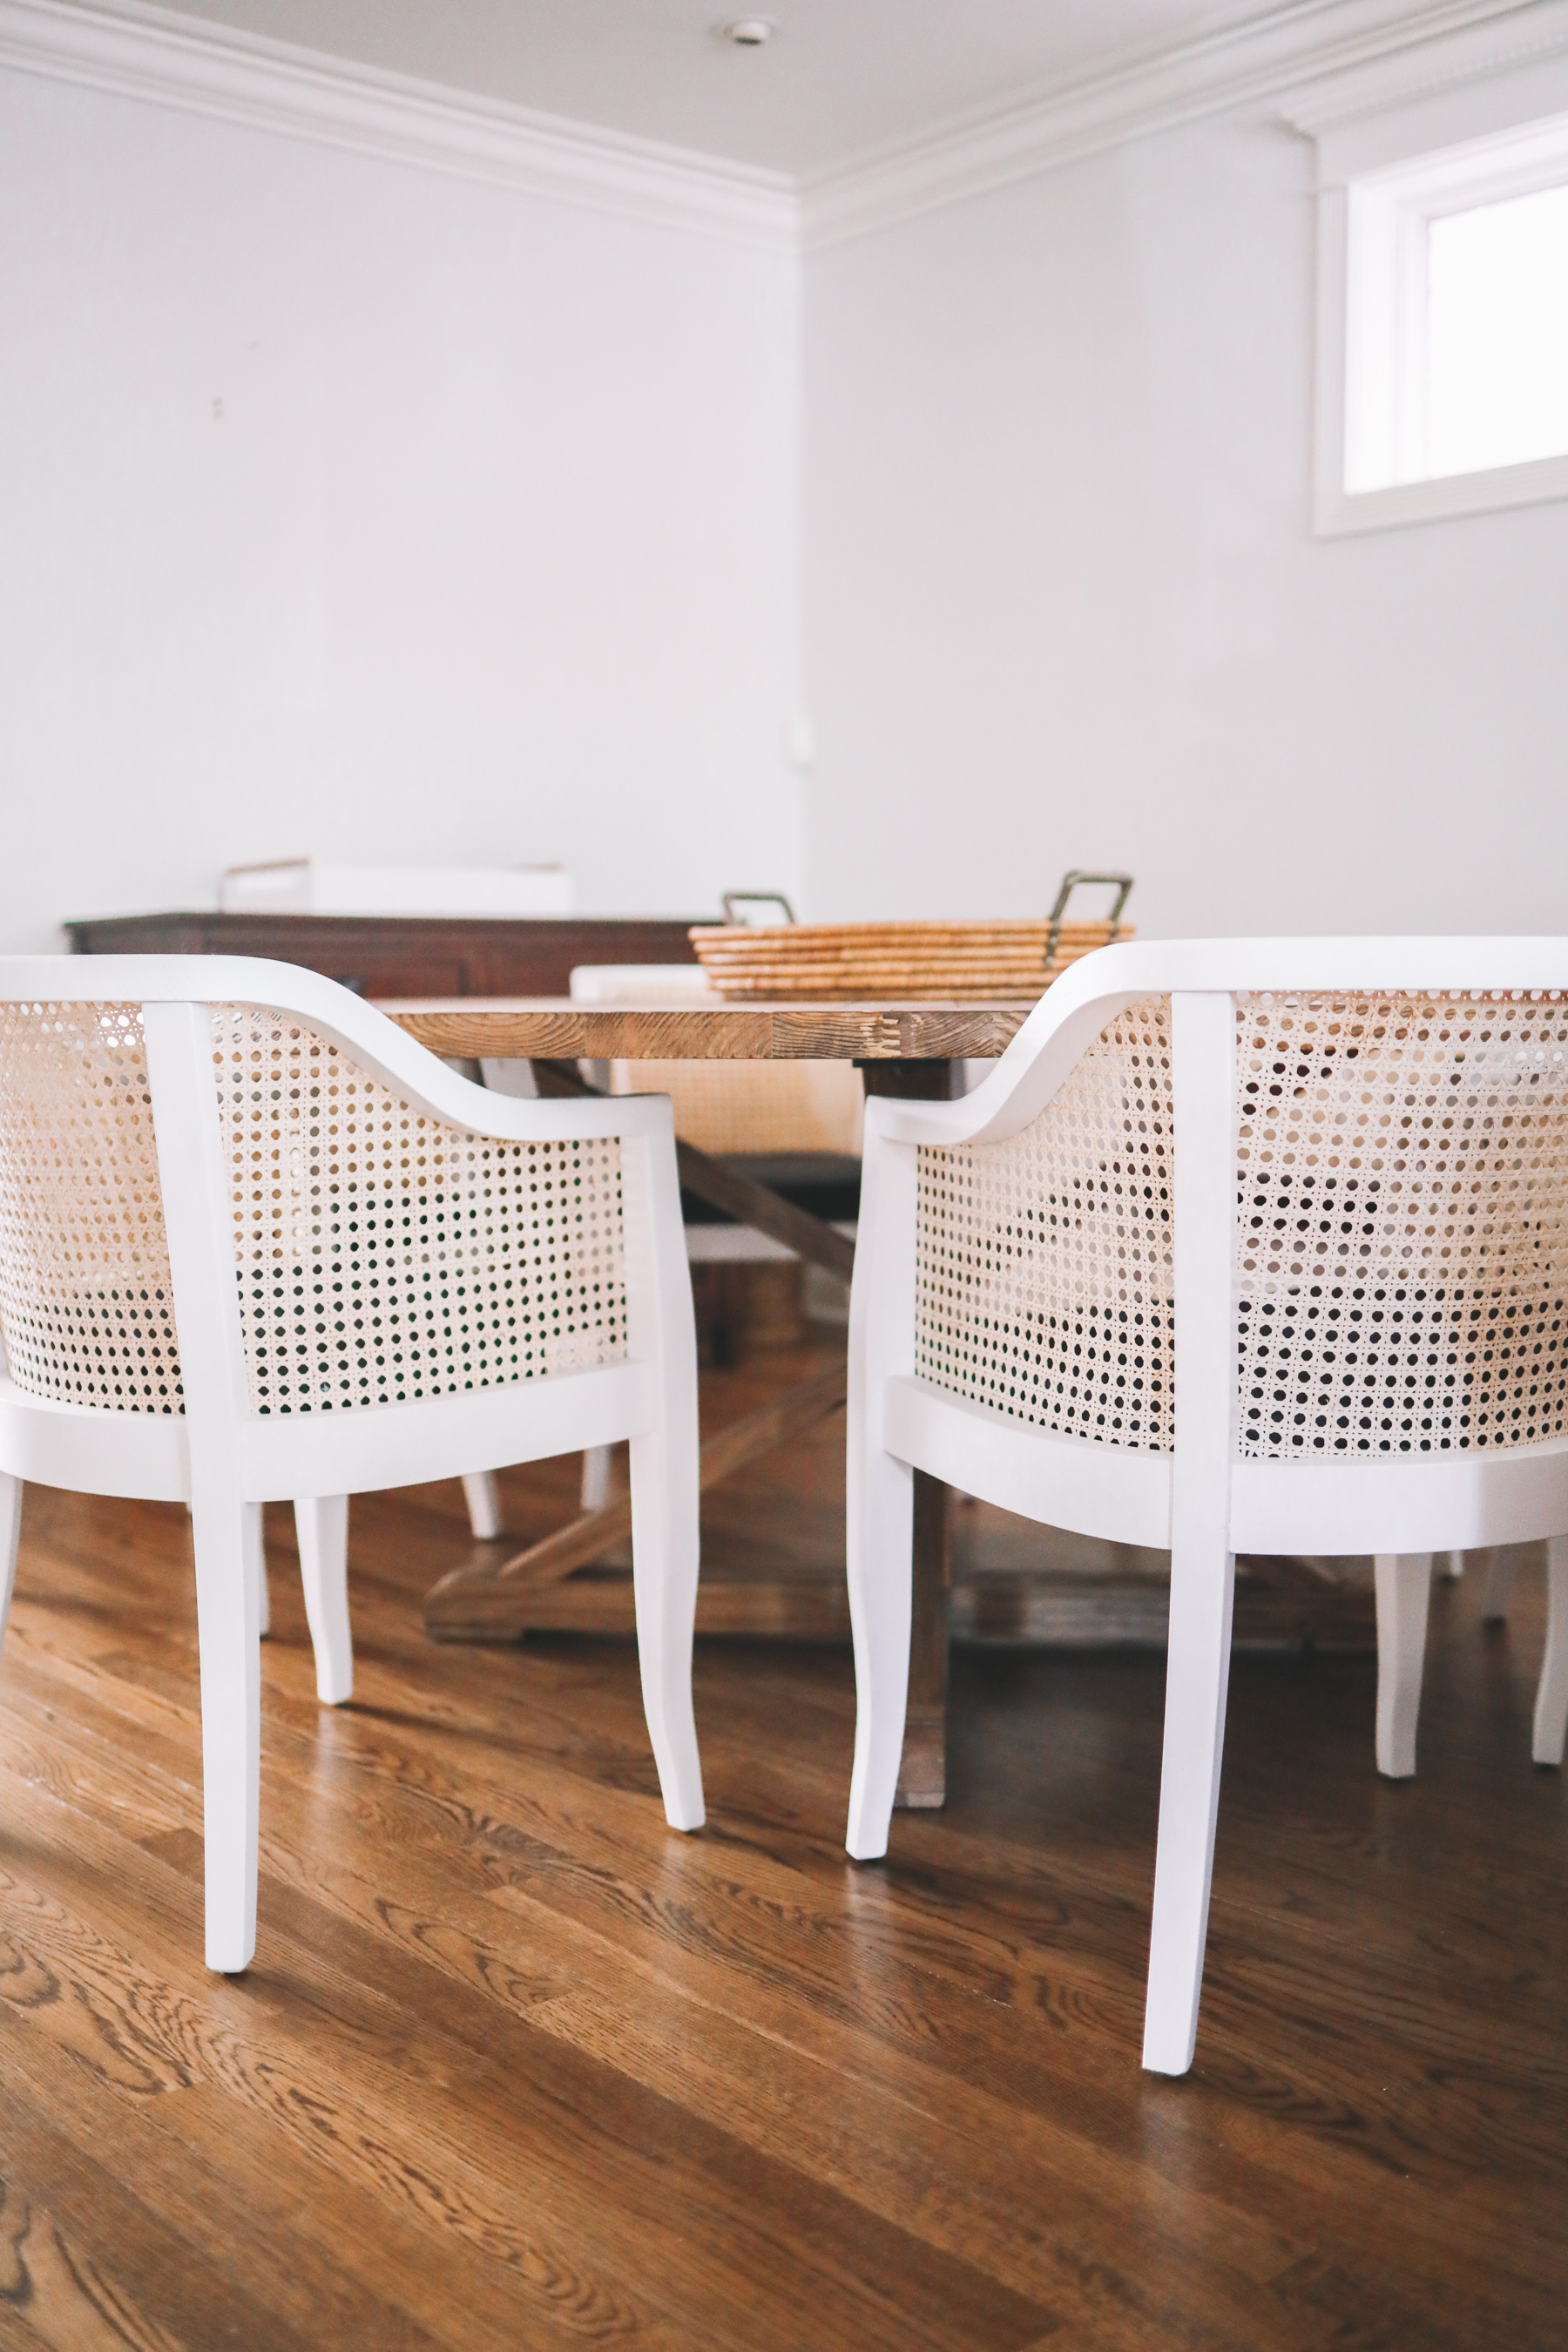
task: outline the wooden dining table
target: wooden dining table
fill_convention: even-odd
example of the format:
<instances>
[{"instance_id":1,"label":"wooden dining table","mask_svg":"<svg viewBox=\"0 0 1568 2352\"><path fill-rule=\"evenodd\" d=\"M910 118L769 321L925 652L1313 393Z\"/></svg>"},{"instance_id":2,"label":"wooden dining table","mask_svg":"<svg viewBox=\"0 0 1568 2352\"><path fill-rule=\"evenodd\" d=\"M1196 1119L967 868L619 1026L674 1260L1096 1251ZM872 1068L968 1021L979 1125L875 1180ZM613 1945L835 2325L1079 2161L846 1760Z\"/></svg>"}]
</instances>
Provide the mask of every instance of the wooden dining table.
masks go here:
<instances>
[{"instance_id":1,"label":"wooden dining table","mask_svg":"<svg viewBox=\"0 0 1568 2352\"><path fill-rule=\"evenodd\" d=\"M950 1097L961 1063L1000 1055L1033 1008L1027 1003L843 1003L582 1004L556 997L384 1002L383 1009L427 1048L457 1061L528 1060L542 1094L589 1093L579 1062L843 1060L860 1067L868 1094L931 1100ZM426 1630L438 1641L512 1641L534 1630L603 1630L605 1589L581 1573L630 1534L629 1499L622 1496L493 1567L461 1567L441 1580L426 1600ZM907 1727L899 1801L911 1807L939 1807L944 1800L951 1568L950 1496L940 1481L917 1471L914 1517L913 1615ZM834 1227L682 1141L677 1143L682 1187L847 1281L853 1267L853 1243ZM703 1443L700 1475L704 1489L763 1454L799 1437L844 1402L847 1370L840 1359ZM731 1632L789 1632L790 1594L756 1582L731 1588L722 1627Z\"/></svg>"}]
</instances>

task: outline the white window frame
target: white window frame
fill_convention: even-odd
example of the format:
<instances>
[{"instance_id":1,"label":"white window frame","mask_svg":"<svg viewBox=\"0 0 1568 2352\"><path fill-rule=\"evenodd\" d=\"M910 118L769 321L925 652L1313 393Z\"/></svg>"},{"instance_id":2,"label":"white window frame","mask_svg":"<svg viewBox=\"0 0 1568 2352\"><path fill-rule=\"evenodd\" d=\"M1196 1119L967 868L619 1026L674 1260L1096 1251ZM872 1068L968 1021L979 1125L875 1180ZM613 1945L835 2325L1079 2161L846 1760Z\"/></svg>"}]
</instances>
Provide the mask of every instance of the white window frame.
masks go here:
<instances>
[{"instance_id":1,"label":"white window frame","mask_svg":"<svg viewBox=\"0 0 1568 2352\"><path fill-rule=\"evenodd\" d=\"M1469 473L1432 477L1420 473L1425 443L1427 228L1433 218L1568 182L1568 51L1397 103L1369 107L1340 87L1303 98L1288 117L1318 142L1318 278L1314 526L1319 536L1337 536L1568 498L1568 454Z\"/></svg>"}]
</instances>

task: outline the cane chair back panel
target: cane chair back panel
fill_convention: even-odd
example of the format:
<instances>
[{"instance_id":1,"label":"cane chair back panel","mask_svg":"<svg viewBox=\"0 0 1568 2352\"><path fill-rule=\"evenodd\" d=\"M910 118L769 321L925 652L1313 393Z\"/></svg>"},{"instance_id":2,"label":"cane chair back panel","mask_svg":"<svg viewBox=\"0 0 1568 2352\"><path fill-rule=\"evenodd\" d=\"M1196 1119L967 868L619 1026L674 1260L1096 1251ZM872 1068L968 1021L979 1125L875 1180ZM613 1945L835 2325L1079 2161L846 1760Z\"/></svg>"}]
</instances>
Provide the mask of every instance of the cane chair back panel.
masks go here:
<instances>
[{"instance_id":1,"label":"cane chair back panel","mask_svg":"<svg viewBox=\"0 0 1568 2352\"><path fill-rule=\"evenodd\" d=\"M0 1318L11 1375L18 1387L41 1397L103 1409L171 1414L183 1410L170 1271L140 1006L121 1003L6 1003L0 1005Z\"/></svg>"},{"instance_id":2,"label":"cane chair back panel","mask_svg":"<svg viewBox=\"0 0 1568 2352\"><path fill-rule=\"evenodd\" d=\"M650 1062L617 1061L610 1064L612 1093L663 1093L670 1096L677 1134L707 1153L836 1152L858 1157L861 1150L864 1098L860 1074L847 1062L715 1061Z\"/></svg>"},{"instance_id":3,"label":"cane chair back panel","mask_svg":"<svg viewBox=\"0 0 1568 2352\"><path fill-rule=\"evenodd\" d=\"M1265 1457L1399 1454L1516 1446L1568 1433L1568 1003L1560 997L1279 995L1246 998L1238 1008L1239 1317L1242 1452Z\"/></svg>"},{"instance_id":4,"label":"cane chair back panel","mask_svg":"<svg viewBox=\"0 0 1568 2352\"><path fill-rule=\"evenodd\" d=\"M411 1107L292 1014L223 1005L212 1011L220 1118L232 1188L242 1325L252 1410L262 1415L401 1402L625 1360L627 1331L618 1138L513 1142L468 1132Z\"/></svg>"},{"instance_id":5,"label":"cane chair back panel","mask_svg":"<svg viewBox=\"0 0 1568 2352\"><path fill-rule=\"evenodd\" d=\"M1568 1435L1568 1003L1562 996L1245 996L1237 1005L1237 1344L1240 1452L1263 1458L1393 1455L1518 1446ZM1168 1452L1173 1444L1172 1104L1166 1006L1153 1000L1112 1021L1035 1123L1004 1143L919 1150L917 1369L922 1378L1012 1416L1068 1433Z\"/></svg>"},{"instance_id":6,"label":"cane chair back panel","mask_svg":"<svg viewBox=\"0 0 1568 2352\"><path fill-rule=\"evenodd\" d=\"M469 1133L411 1107L290 1014L225 1005L211 1012L219 1118L230 1182L235 1257L249 1401L257 1414L333 1410L431 1396L623 1360L627 1350L619 1139L510 1141ZM183 1394L142 1013L135 1004L11 1004L0 1007L0 1321L13 1380L32 1394L112 1410L179 1413Z\"/></svg>"},{"instance_id":7,"label":"cane chair back panel","mask_svg":"<svg viewBox=\"0 0 1568 2352\"><path fill-rule=\"evenodd\" d=\"M1173 1339L1171 1063L1167 1000L1139 1003L1110 1024L1034 1122L1004 1142L918 1150L916 1370L921 1377L981 1404L1053 1432L1166 1452L1173 1445Z\"/></svg>"}]
</instances>

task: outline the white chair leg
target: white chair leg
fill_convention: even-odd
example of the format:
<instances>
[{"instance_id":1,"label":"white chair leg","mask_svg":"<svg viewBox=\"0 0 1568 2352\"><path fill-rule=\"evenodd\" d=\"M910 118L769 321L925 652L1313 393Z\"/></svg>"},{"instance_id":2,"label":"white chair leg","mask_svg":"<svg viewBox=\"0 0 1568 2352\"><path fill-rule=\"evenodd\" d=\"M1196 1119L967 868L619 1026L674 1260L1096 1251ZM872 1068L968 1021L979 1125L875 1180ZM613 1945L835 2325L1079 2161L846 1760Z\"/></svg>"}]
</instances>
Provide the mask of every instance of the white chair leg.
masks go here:
<instances>
[{"instance_id":1,"label":"white chair leg","mask_svg":"<svg viewBox=\"0 0 1568 2352\"><path fill-rule=\"evenodd\" d=\"M1206 1937L1228 1682L1235 1579L1234 1554L1198 1545L1173 1549L1169 1645L1158 1834L1142 2065L1171 2075L1186 2073L1193 2058Z\"/></svg>"},{"instance_id":2,"label":"white chair leg","mask_svg":"<svg viewBox=\"0 0 1568 2352\"><path fill-rule=\"evenodd\" d=\"M604 1507L610 1500L612 1450L607 1444L584 1448L582 1469L581 1508L586 1513Z\"/></svg>"},{"instance_id":3,"label":"white chair leg","mask_svg":"<svg viewBox=\"0 0 1568 2352\"><path fill-rule=\"evenodd\" d=\"M24 1481L7 1474L0 1474L0 1644L4 1640L15 1578L19 1541Z\"/></svg>"},{"instance_id":4,"label":"white chair leg","mask_svg":"<svg viewBox=\"0 0 1568 2352\"><path fill-rule=\"evenodd\" d=\"M487 1470L465 1475L461 1480L474 1537L480 1540L493 1540L504 1533L496 1479L493 1471Z\"/></svg>"},{"instance_id":5,"label":"white chair leg","mask_svg":"<svg viewBox=\"0 0 1568 2352\"><path fill-rule=\"evenodd\" d=\"M667 1817L672 1827L689 1832L703 1825L705 1811L691 1690L692 1650L700 1557L698 1465L695 1427L684 1432L666 1427L632 1439L630 1449L634 1591L642 1696Z\"/></svg>"},{"instance_id":6,"label":"white chair leg","mask_svg":"<svg viewBox=\"0 0 1568 2352\"><path fill-rule=\"evenodd\" d=\"M308 1622L314 1651L319 1700L325 1705L340 1705L351 1698L353 1688L353 1650L348 1602L346 1558L348 1496L339 1496L297 1500L294 1507L301 1575Z\"/></svg>"},{"instance_id":7,"label":"white chair leg","mask_svg":"<svg viewBox=\"0 0 1568 2352\"><path fill-rule=\"evenodd\" d=\"M259 1776L259 1639L254 1561L258 1553L259 1503L205 1502L198 1496L193 1511L200 1667L204 1812L206 1965L222 1973L237 1973L247 1967L255 1949Z\"/></svg>"},{"instance_id":8,"label":"white chair leg","mask_svg":"<svg viewBox=\"0 0 1568 2352\"><path fill-rule=\"evenodd\" d=\"M915 1263L918 1203L915 1155L888 1141L879 1130L883 1106L868 1105L862 1180L862 1213L850 1306L846 1441L846 1560L856 1680L856 1733L845 1845L853 1858L868 1862L886 1854L905 1737L912 1613L913 1467L892 1455L884 1445L887 1381L914 1369L914 1291L909 1270Z\"/></svg>"},{"instance_id":9,"label":"white chair leg","mask_svg":"<svg viewBox=\"0 0 1568 2352\"><path fill-rule=\"evenodd\" d=\"M1554 1538L1548 1546L1548 1616L1545 1651L1536 1702L1532 1730L1532 1759L1537 1764L1562 1767L1568 1731L1568 1537Z\"/></svg>"},{"instance_id":10,"label":"white chair leg","mask_svg":"<svg viewBox=\"0 0 1568 2352\"><path fill-rule=\"evenodd\" d=\"M1465 1570L1465 1554L1463 1550L1449 1549L1434 1554L1434 1572L1449 1580L1458 1580L1463 1577Z\"/></svg>"},{"instance_id":11,"label":"white chair leg","mask_svg":"<svg viewBox=\"0 0 1568 2352\"><path fill-rule=\"evenodd\" d=\"M265 1552L263 1511L259 1507L246 1521L246 1547L247 1572L255 1591L258 1638L267 1639L270 1632L269 1595Z\"/></svg>"},{"instance_id":12,"label":"white chair leg","mask_svg":"<svg viewBox=\"0 0 1568 2352\"><path fill-rule=\"evenodd\" d=\"M886 1853L906 1730L912 1598L913 1478L910 1467L889 1455L866 1435L858 1398L851 1398L850 1477L847 1570L856 1675L856 1737L846 1842L847 1853L858 1860L876 1860Z\"/></svg>"},{"instance_id":13,"label":"white chair leg","mask_svg":"<svg viewBox=\"0 0 1568 2352\"><path fill-rule=\"evenodd\" d=\"M1518 1566L1518 1547L1500 1546L1490 1549L1488 1557L1488 1578L1483 1611L1484 1620L1489 1622L1501 1622L1507 1620L1514 1580Z\"/></svg>"},{"instance_id":14,"label":"white chair leg","mask_svg":"<svg viewBox=\"0 0 1568 2352\"><path fill-rule=\"evenodd\" d=\"M1431 1555L1384 1555L1374 1556L1378 1660L1375 1745L1376 1769L1389 1778L1405 1778L1415 1774L1416 1731L1422 1685L1431 1577Z\"/></svg>"}]
</instances>

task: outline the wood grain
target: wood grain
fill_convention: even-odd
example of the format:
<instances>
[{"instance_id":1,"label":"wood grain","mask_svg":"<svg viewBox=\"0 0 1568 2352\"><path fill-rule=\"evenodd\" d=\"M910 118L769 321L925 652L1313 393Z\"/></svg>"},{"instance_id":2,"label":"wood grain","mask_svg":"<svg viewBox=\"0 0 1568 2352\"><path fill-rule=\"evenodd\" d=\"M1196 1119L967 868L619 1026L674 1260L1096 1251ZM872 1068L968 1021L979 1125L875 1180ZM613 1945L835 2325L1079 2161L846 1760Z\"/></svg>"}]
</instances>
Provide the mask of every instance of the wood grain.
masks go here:
<instances>
[{"instance_id":1,"label":"wood grain","mask_svg":"<svg viewBox=\"0 0 1568 2352\"><path fill-rule=\"evenodd\" d=\"M994 1057L1004 1051L1032 1009L1028 1003L942 1004L721 1005L656 1009L576 1005L562 998L388 1000L381 1008L429 1049L451 1057L636 1060L685 1059L876 1061Z\"/></svg>"},{"instance_id":2,"label":"wood grain","mask_svg":"<svg viewBox=\"0 0 1568 2352\"><path fill-rule=\"evenodd\" d=\"M522 1651L427 1645L419 1596L468 1541L457 1486L356 1499L350 1535L357 1696L342 1711L318 1706L288 1513L268 1511L275 1636L263 1646L262 1876L257 1966L232 1984L201 1968L199 1720L188 1522L183 1510L28 1490L16 1599L0 1682L0 2344L279 2352L365 2345L405 2352L620 2344L662 2351L1022 2352L1039 2345L1188 2352L1476 2351L1568 2347L1567 1788L1529 1763L1529 1721L1544 1618L1539 1568L1521 1573L1509 1625L1483 1627L1479 1576L1436 1590L1416 1780L1383 1784L1372 1770L1373 1661L1239 1649L1234 1663L1198 2064L1180 2084L1143 2076L1137 2061L1163 1711L1162 1659L959 1648L952 1658L945 1811L898 1814L886 1864L852 1867L841 1849L854 1721L848 1657L819 1646L700 1643L696 1688L710 1826L681 1840L661 1820L631 1644L536 1638ZM832 1423L713 1489L712 1566L736 1583L807 1549L841 1509L842 1449ZM504 1475L508 1526L542 1535L570 1511L576 1462ZM954 1512L955 1583L1016 1559L982 1506ZM755 1408L765 1367L703 1376L713 1425ZM1243 1578L1262 1607L1305 1606L1310 1572Z\"/></svg>"}]
</instances>

